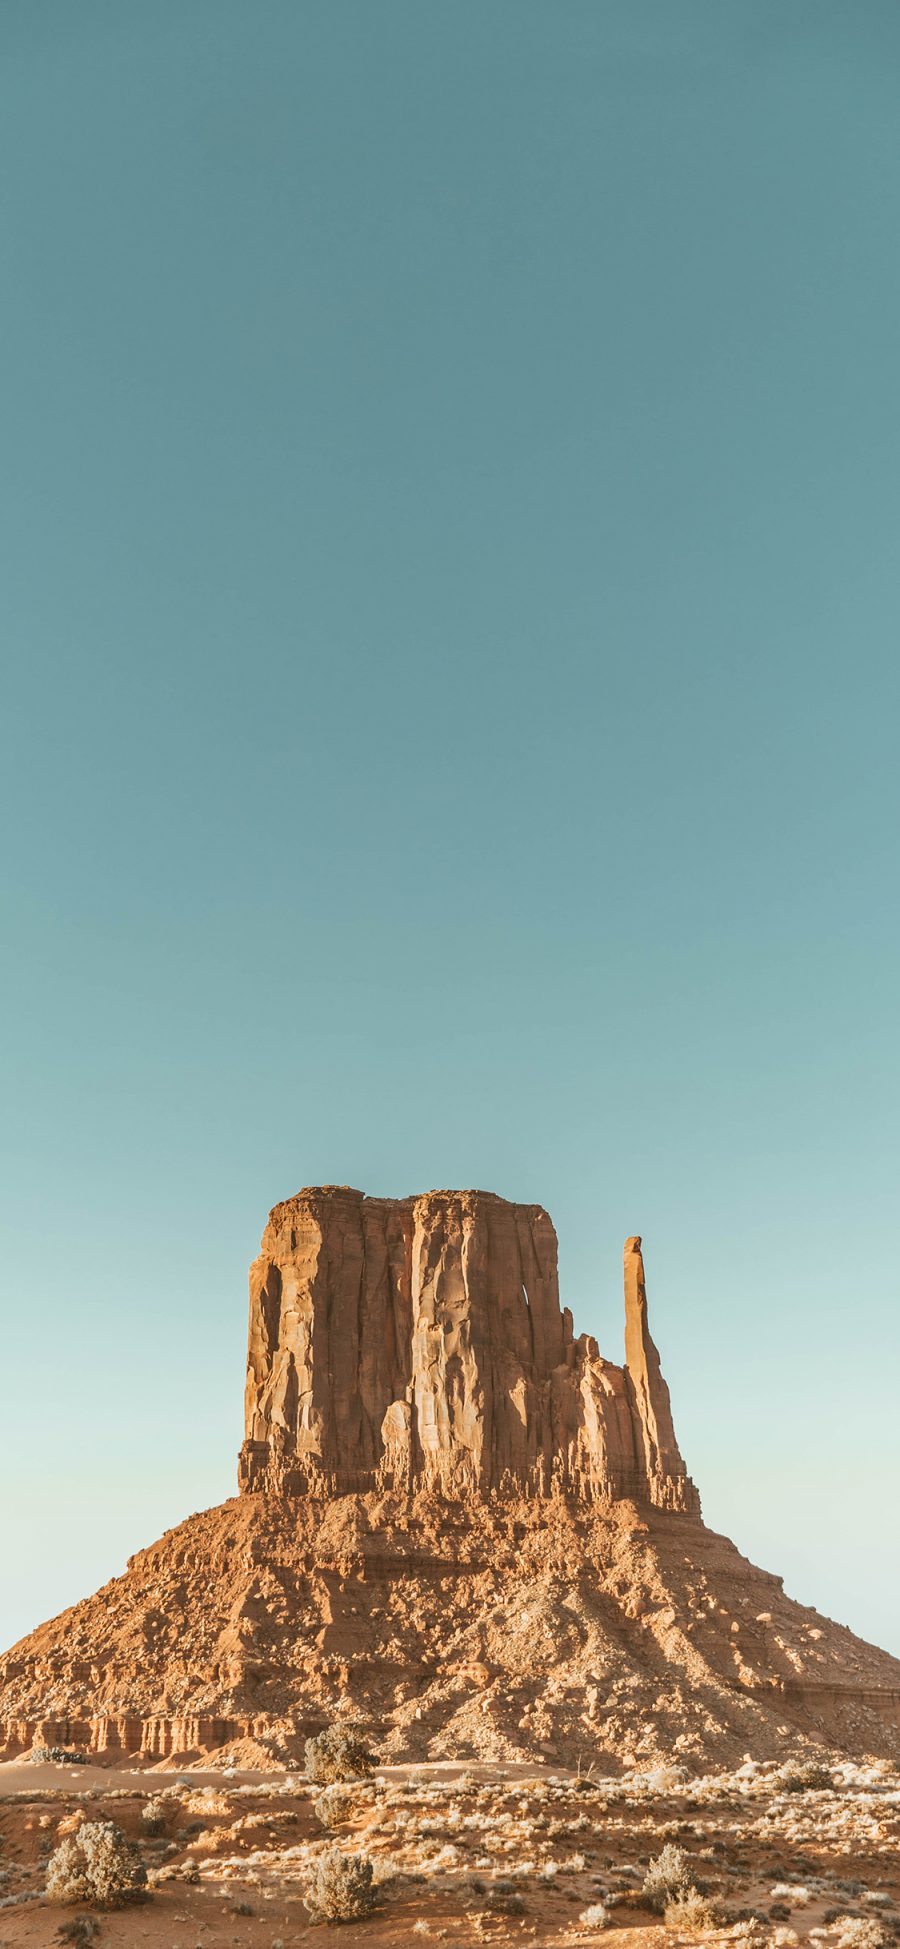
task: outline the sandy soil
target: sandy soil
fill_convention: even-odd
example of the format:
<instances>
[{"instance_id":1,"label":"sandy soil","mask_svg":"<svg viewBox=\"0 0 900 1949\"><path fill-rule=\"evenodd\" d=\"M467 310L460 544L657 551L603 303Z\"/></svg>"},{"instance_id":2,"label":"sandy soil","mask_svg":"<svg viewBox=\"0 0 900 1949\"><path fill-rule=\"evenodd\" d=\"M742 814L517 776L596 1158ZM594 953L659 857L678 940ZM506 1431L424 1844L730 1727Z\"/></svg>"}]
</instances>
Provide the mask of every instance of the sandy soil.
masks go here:
<instances>
[{"instance_id":1,"label":"sandy soil","mask_svg":"<svg viewBox=\"0 0 900 1949\"><path fill-rule=\"evenodd\" d=\"M303 1893L310 1866L328 1845L369 1856L379 1884L379 1904L371 1919L343 1927L340 1943L382 1949L432 1940L469 1949L476 1943L588 1944L627 1933L629 1949L692 1941L746 1941L779 1949L842 1949L849 1920L871 1949L900 1940L900 1777L884 1764L836 1763L831 1789L788 1794L771 1763L686 1782L660 1772L598 1782L529 1767L391 1766L369 1782L340 1790L327 1829L315 1807L318 1791L292 1774L229 1778L194 1768L179 1774L13 1764L0 1769L0 1944L42 1949L73 1914L42 1899L47 1859L74 1819L112 1819L140 1845L153 1885L146 1904L101 1914L98 1949L227 1949L288 1949L296 1940L326 1941L324 1926L311 1924ZM645 1866L668 1841L683 1851L690 1879L716 1905L717 1921L704 1933L666 1928L640 1901ZM141 1810L161 1788L169 1792L164 1832L148 1838ZM584 1916L598 1902L608 1909L603 1927Z\"/></svg>"}]
</instances>

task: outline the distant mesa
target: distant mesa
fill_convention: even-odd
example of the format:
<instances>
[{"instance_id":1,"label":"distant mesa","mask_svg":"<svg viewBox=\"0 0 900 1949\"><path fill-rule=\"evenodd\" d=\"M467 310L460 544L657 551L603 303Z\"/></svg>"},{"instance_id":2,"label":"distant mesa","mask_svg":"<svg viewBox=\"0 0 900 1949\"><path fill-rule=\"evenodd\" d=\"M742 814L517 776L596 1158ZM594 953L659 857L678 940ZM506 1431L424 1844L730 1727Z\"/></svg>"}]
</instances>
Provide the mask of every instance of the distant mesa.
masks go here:
<instances>
[{"instance_id":1,"label":"distant mesa","mask_svg":"<svg viewBox=\"0 0 900 1949\"><path fill-rule=\"evenodd\" d=\"M697 1515L700 1503L677 1446L667 1388L648 1326L641 1239L630 1237L625 1246L626 1365L609 1363L587 1333L574 1338L571 1312L560 1307L556 1232L541 1206L514 1204L482 1191L436 1191L403 1200L375 1199L345 1187L304 1190L272 1211L251 1277L245 1440L240 1459L240 1490L313 1495L421 1489L456 1498L495 1492L546 1496L560 1491L605 1500L625 1497Z\"/></svg>"}]
</instances>

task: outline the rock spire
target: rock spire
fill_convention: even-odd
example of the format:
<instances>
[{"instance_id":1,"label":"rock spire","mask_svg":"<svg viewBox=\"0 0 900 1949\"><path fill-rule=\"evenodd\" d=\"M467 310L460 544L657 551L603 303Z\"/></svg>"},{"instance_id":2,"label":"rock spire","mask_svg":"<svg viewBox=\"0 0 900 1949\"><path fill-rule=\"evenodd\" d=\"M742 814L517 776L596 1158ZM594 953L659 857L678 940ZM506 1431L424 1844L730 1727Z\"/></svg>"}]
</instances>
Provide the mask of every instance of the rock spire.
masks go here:
<instances>
[{"instance_id":1,"label":"rock spire","mask_svg":"<svg viewBox=\"0 0 900 1949\"><path fill-rule=\"evenodd\" d=\"M677 1446L666 1385L649 1331L639 1237L625 1247L626 1366L605 1361L591 1335L574 1336L571 1314L559 1304L556 1233L546 1211L478 1191L437 1191L402 1200L371 1198L342 1186L303 1190L272 1211L251 1276L245 1439L240 1458L241 1492L320 1495L421 1488L453 1497L524 1491L542 1497L559 1490L592 1498L629 1498L697 1515L700 1503Z\"/></svg>"}]
</instances>

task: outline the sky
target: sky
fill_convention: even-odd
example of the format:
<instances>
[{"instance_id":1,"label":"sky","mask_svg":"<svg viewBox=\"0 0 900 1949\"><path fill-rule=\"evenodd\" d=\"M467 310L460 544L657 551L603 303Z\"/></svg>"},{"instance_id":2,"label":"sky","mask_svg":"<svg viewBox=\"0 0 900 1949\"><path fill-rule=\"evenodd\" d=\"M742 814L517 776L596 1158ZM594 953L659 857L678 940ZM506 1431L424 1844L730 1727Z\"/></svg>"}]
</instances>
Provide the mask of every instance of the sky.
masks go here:
<instances>
[{"instance_id":1,"label":"sky","mask_svg":"<svg viewBox=\"0 0 900 1949\"><path fill-rule=\"evenodd\" d=\"M893 0L490 0L191 0L6 0L0 21L0 440L3 1368L0 1641L5 1644L95 1588L166 1528L235 1492L250 1264L270 1206L305 1184L344 1182L382 1196L472 1184L548 1208L559 1230L562 1296L611 1358L622 1359L621 1241L643 1234L652 1326L707 1519L801 1599L900 1654L897 1403L900 1224L897 1207L900 396L900 14Z\"/></svg>"}]
</instances>

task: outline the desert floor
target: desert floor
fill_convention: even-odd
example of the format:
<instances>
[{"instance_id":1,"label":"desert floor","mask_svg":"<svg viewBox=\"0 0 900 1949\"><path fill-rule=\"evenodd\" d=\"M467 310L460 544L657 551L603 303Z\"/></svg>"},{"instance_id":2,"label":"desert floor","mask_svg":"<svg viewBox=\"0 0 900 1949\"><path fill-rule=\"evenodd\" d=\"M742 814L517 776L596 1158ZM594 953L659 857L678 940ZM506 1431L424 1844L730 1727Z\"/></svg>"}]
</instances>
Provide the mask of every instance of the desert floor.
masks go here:
<instances>
[{"instance_id":1,"label":"desert floor","mask_svg":"<svg viewBox=\"0 0 900 1949\"><path fill-rule=\"evenodd\" d=\"M869 1766L836 1761L831 1789L786 1792L774 1765L745 1764L735 1772L685 1782L663 1768L613 1782L525 1767L427 1765L384 1768L370 1781L322 1793L297 1775L122 1770L13 1762L0 1767L0 1945L50 1945L71 1918L89 1912L99 1922L98 1949L227 1949L290 1949L295 1941L326 1942L326 1925L312 1923L303 1896L310 1865L330 1845L371 1858L379 1891L375 1914L340 1930L345 1948L437 1942L469 1949L476 1944L590 1944L627 1933L627 1949L659 1949L685 1941L743 1941L785 1949L812 1942L824 1949L870 1949L900 1941L900 1777L884 1760ZM47 1859L80 1819L113 1820L139 1845L150 1876L150 1898L143 1904L105 1912L61 1908L42 1897ZM667 1842L684 1851L690 1882L709 1898L715 1917L705 1928L668 1927L641 1903L645 1867ZM148 1825L143 1810L162 1794L165 1808ZM607 1919L589 1913L601 1903Z\"/></svg>"}]
</instances>

